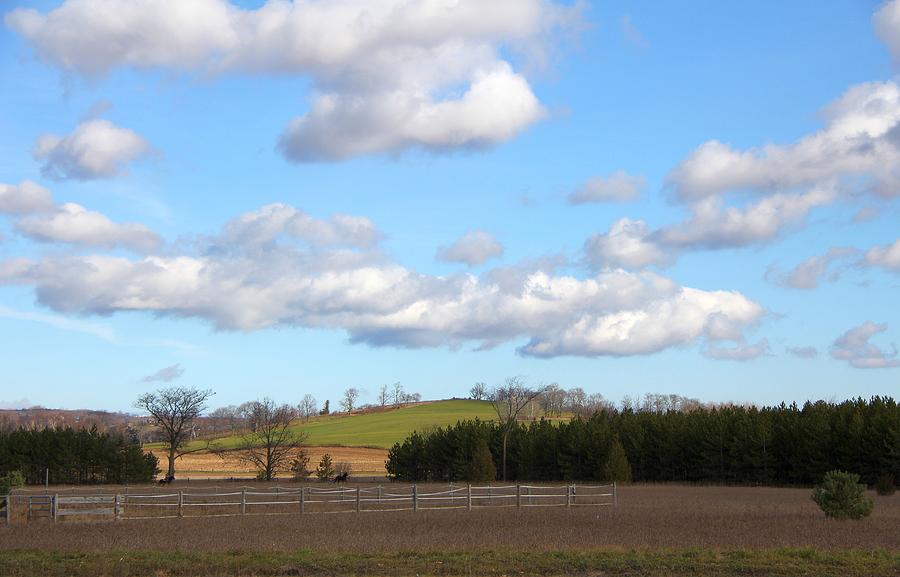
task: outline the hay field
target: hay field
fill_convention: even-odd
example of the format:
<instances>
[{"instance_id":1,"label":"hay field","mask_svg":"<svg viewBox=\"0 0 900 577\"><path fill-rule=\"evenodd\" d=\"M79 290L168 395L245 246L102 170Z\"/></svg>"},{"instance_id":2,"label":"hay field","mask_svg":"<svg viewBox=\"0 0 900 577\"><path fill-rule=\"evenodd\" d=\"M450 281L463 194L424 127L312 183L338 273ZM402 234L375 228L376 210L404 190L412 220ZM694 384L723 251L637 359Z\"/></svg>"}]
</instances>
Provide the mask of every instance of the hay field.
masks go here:
<instances>
[{"instance_id":1,"label":"hay field","mask_svg":"<svg viewBox=\"0 0 900 577\"><path fill-rule=\"evenodd\" d=\"M225 459L209 452L198 452L188 454L176 460L176 478L186 480L218 479L231 477L240 478L253 478L256 472L246 465L231 458ZM388 453L386 449L359 447L334 447L310 446L305 448L310 458L309 466L313 470L324 453L329 453L335 462L350 462L353 475L380 476L386 475L385 464ZM160 468L164 470L167 462L164 452L158 449L150 449L160 460Z\"/></svg>"}]
</instances>

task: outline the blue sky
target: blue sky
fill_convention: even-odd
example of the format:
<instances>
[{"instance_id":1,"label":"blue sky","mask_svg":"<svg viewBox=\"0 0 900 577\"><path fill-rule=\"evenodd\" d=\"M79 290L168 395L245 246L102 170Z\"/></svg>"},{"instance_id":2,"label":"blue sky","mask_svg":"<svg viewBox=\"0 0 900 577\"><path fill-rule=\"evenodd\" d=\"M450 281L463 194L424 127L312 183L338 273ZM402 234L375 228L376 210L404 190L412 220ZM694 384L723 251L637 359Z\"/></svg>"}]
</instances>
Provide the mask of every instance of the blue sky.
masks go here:
<instances>
[{"instance_id":1,"label":"blue sky","mask_svg":"<svg viewBox=\"0 0 900 577\"><path fill-rule=\"evenodd\" d=\"M509 375L601 393L611 400L651 392L677 393L710 401L780 402L898 394L900 326L900 141L892 130L900 121L900 5L880 2L628 3L562 4L539 0L472 2L229 3L223 0L130 2L63 2L4 3L0 45L0 320L0 404L125 409L148 388L178 384L213 388L218 406L266 396L294 404L306 393L335 402L343 388L357 386L371 402L382 384L398 381L427 399L465 395L474 381L497 383Z\"/></svg>"}]
</instances>

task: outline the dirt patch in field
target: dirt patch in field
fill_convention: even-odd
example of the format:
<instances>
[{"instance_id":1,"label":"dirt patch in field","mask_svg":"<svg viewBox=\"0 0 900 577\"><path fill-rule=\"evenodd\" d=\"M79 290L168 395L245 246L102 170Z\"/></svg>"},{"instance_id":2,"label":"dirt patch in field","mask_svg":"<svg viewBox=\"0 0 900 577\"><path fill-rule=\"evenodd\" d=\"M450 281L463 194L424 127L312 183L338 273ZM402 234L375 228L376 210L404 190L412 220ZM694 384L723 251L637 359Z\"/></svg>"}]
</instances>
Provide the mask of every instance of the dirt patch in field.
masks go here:
<instances>
[{"instance_id":1,"label":"dirt patch in field","mask_svg":"<svg viewBox=\"0 0 900 577\"><path fill-rule=\"evenodd\" d=\"M235 452L225 452L226 458L207 452L199 452L185 455L176 461L176 477L180 479L194 479L238 477L253 477L256 471L234 458ZM363 475L382 476L386 474L385 465L388 454L388 450L375 448L306 446L306 452L310 456L309 467L313 471L324 453L330 453L334 463L347 462L351 464L353 475ZM151 450L160 459L160 468L165 470L167 459L164 452L159 450Z\"/></svg>"}]
</instances>

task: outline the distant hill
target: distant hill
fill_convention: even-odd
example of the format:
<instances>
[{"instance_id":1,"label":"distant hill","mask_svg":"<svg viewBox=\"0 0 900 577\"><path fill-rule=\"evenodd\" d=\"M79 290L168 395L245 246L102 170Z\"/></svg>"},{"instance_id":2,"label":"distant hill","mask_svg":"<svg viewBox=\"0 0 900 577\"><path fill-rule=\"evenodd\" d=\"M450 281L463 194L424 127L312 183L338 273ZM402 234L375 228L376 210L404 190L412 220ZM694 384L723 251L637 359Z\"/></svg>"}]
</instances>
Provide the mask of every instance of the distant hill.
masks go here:
<instances>
[{"instance_id":1,"label":"distant hill","mask_svg":"<svg viewBox=\"0 0 900 577\"><path fill-rule=\"evenodd\" d=\"M96 427L100 432L115 431L124 431L131 425L139 424L143 419L126 413L80 409L76 410L56 409L51 409L40 407L32 407L23 409L6 409L0 410L0 429L6 430L19 428L34 429L65 427L71 427L76 429Z\"/></svg>"}]
</instances>

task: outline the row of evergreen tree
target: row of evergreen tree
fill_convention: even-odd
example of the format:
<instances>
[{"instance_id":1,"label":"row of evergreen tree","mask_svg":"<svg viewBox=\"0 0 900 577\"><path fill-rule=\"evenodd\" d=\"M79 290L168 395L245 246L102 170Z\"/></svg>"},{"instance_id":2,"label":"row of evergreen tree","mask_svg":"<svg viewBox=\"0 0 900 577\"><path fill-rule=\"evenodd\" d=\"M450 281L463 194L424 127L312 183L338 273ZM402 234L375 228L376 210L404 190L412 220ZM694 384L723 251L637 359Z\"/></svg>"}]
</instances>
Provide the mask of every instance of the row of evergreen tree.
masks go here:
<instances>
[{"instance_id":1,"label":"row of evergreen tree","mask_svg":"<svg viewBox=\"0 0 900 577\"><path fill-rule=\"evenodd\" d=\"M737 406L701 407L686 411L652 412L606 408L586 419L578 418L565 422L543 420L516 424L508 440L507 480L625 480L630 476L634 481L782 485L809 485L819 482L826 471L838 469L856 472L869 485L886 476L900 481L900 406L891 398L874 396L871 400L855 399L836 404L822 401L762 408ZM502 430L498 424L469 420L425 434L415 433L391 449L387 466L390 477L406 481L441 481L474 480L479 443L487 444L497 472L502 470Z\"/></svg>"},{"instance_id":2,"label":"row of evergreen tree","mask_svg":"<svg viewBox=\"0 0 900 577\"><path fill-rule=\"evenodd\" d=\"M21 429L0 432L0 475L13 471L22 471L28 484L44 483L47 473L51 484L130 483L151 482L157 472L158 460L152 454L143 452L139 444L121 434L100 432L96 428L86 429L67 428Z\"/></svg>"}]
</instances>

